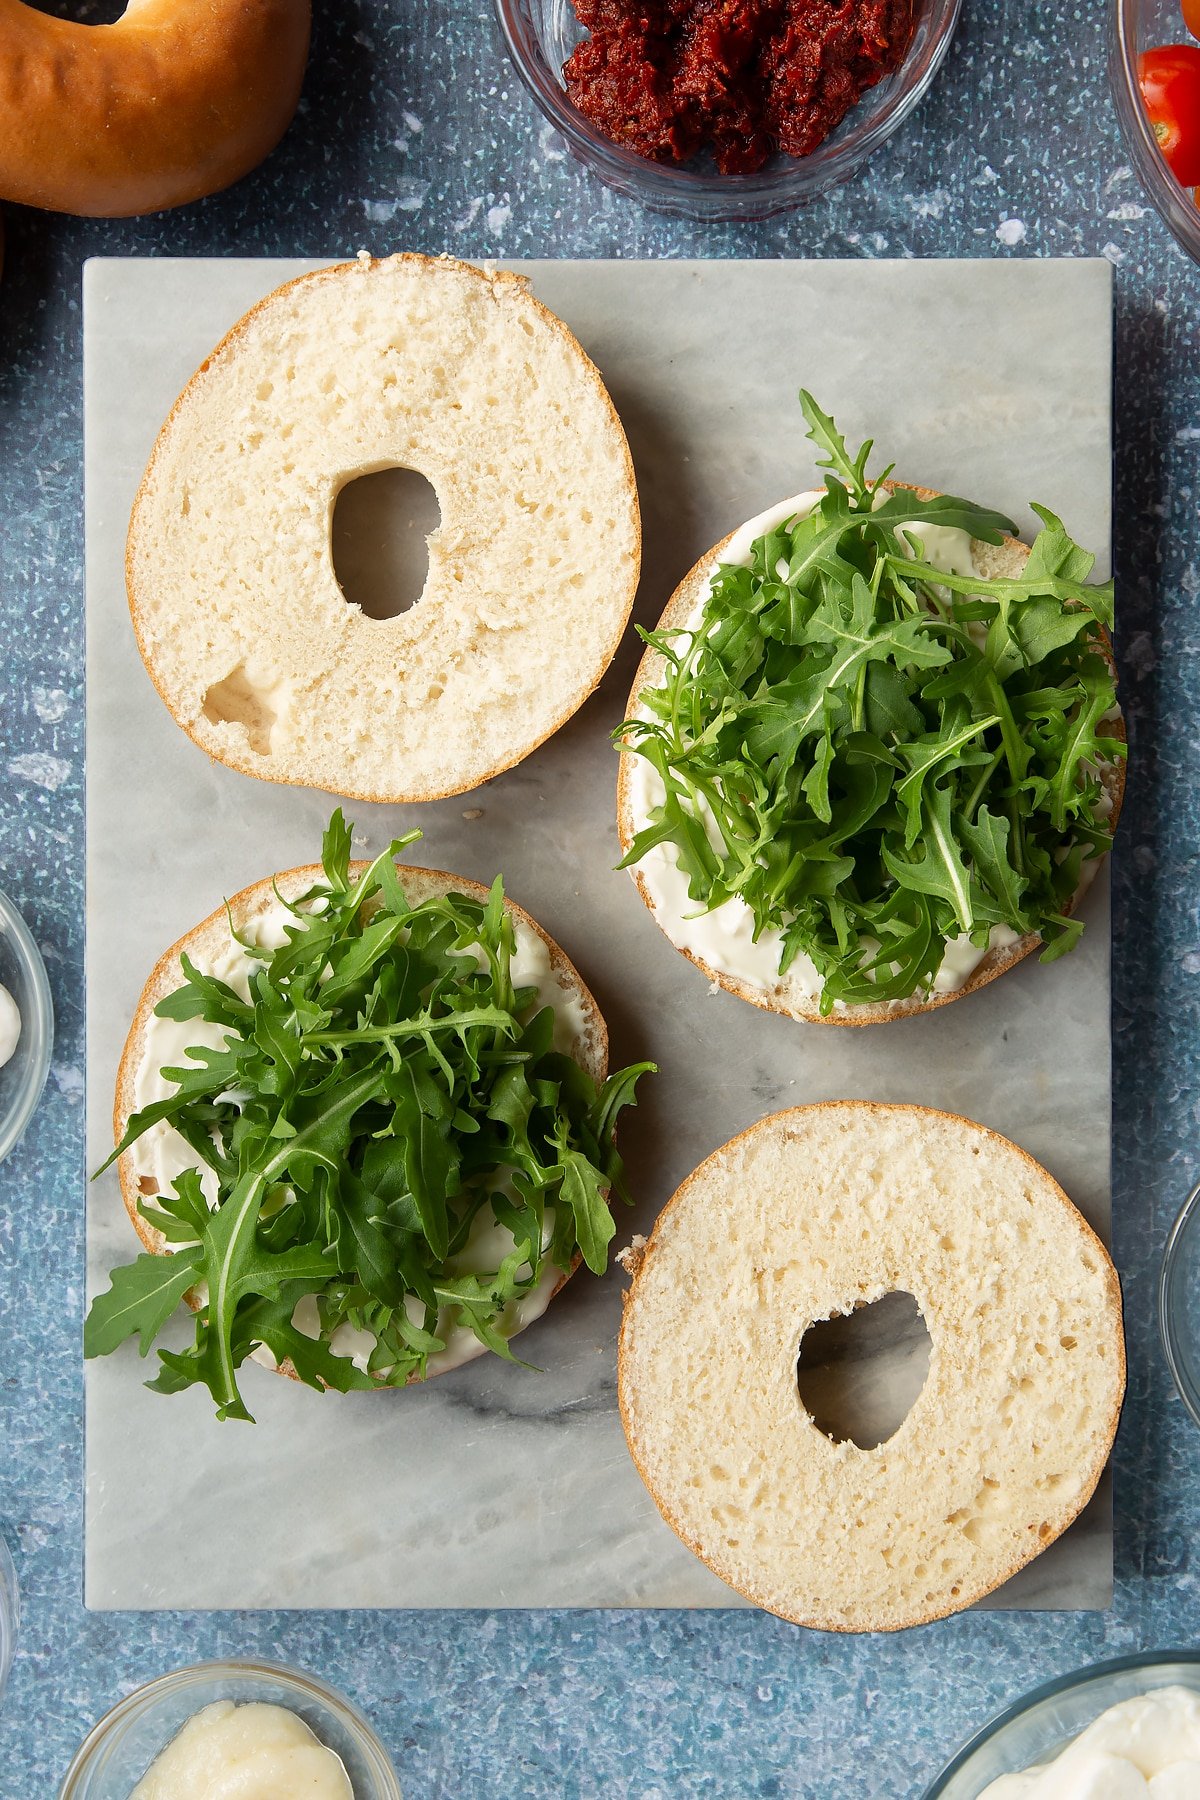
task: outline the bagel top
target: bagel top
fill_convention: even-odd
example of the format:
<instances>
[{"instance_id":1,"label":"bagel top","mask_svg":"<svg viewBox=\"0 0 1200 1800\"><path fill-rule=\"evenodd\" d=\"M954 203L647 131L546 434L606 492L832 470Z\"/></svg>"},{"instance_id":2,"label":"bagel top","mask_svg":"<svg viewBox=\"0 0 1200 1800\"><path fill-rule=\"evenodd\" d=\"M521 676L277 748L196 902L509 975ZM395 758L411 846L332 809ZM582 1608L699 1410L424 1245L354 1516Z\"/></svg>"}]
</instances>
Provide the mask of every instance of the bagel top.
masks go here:
<instances>
[{"instance_id":1,"label":"bagel top","mask_svg":"<svg viewBox=\"0 0 1200 1800\"><path fill-rule=\"evenodd\" d=\"M869 1003L837 1003L829 1014L820 1012L820 979L803 958L797 958L784 975L760 985L681 940L679 924L648 881L642 864L634 864L629 871L649 912L666 936L712 982L756 1006L807 1022L840 1026L865 1026L931 1011L982 988L1039 948L1042 940L1036 932L994 944L976 959L959 984L898 1000ZM702 609L715 570L722 561L742 559L740 552L749 532L766 521L777 522L795 502L787 500L727 535L693 565L670 597L656 628L659 633L687 630ZM635 754L621 754L617 782L617 824L622 853L627 854L638 831L648 822L643 815L647 764ZM982 579L1019 577L1030 554L1030 546L1007 534L1000 545L970 539L973 567ZM639 703L643 690L659 686L668 672L665 657L651 644L641 657L627 703L626 719L645 714ZM1105 764L1098 770L1109 800L1111 826L1116 827L1124 794L1125 764L1120 761ZM920 501L938 497L938 490L887 478L876 485L887 492L909 489ZM1096 872L1098 861L1085 864L1083 879L1068 911L1077 906ZM1119 717L1110 728L1114 736L1125 737L1124 723ZM1102 632L1103 652L1113 667L1111 642ZM672 856L668 843L653 853L660 858ZM696 903L686 901L686 877L682 877L682 897L692 911Z\"/></svg>"},{"instance_id":2,"label":"bagel top","mask_svg":"<svg viewBox=\"0 0 1200 1800\"><path fill-rule=\"evenodd\" d=\"M798 1623L829 1630L894 1630L947 1615L985 1596L1061 1534L1091 1497L1115 1435L1126 1376L1119 1282L1103 1245L1049 1174L1013 1143L968 1120L917 1107L836 1101L771 1115L708 1157L668 1202L635 1266L619 1336L619 1401L631 1454L667 1523L719 1576L758 1605ZM896 1290L915 1296L931 1340L930 1368L919 1396L894 1436L870 1450L825 1436L807 1413L796 1386L799 1345L812 1323L877 1300Z\"/></svg>"},{"instance_id":3,"label":"bagel top","mask_svg":"<svg viewBox=\"0 0 1200 1800\"><path fill-rule=\"evenodd\" d=\"M468 790L518 762L577 711L607 667L629 616L640 567L640 521L633 468L623 429L597 371L566 327L532 296L524 277L410 254L338 265L289 282L258 303L229 333L181 393L157 441L132 511L125 570L133 625L149 674L176 720L206 753L248 774L375 801L422 801ZM442 519L428 540L428 578L416 604L392 619L373 619L345 600L332 563L331 519L338 492L357 476L390 467L416 469L434 486Z\"/></svg>"},{"instance_id":4,"label":"bagel top","mask_svg":"<svg viewBox=\"0 0 1200 1800\"><path fill-rule=\"evenodd\" d=\"M120 1059L114 1101L114 1143L121 1143L132 1114L172 1090L156 1080L159 1067L185 1064L188 1045L222 1047L223 1029L196 1019L181 1023L155 1019L155 1007L184 983L181 956L238 989L244 983L246 963L238 954L230 932L267 947L281 941L282 921L293 922L280 902L296 900L324 881L321 865L294 868L244 888L162 953L145 983ZM608 1066L608 1033L597 1003L567 955L526 911L506 897L504 905L516 928L516 953L512 966L517 985L537 986L541 1003L555 1007L555 1047L574 1058L599 1086ZM139 1202L153 1203L183 1169L196 1166L195 1154L166 1121L155 1124L118 1157L116 1164L124 1207L145 1249L166 1256L173 1248L161 1231L139 1211ZM411 905L446 893L466 895L484 906L489 891L479 883L458 876L396 863L396 873ZM507 1327L511 1336L538 1318L578 1265L578 1255L568 1270L547 1263L538 1284L514 1302ZM463 1325L449 1325L446 1349L429 1357L426 1376L441 1374L484 1353L485 1346ZM364 1349L347 1326L332 1343L336 1353L359 1357ZM259 1348L254 1357L275 1367L269 1352ZM368 864L350 863L351 876L359 876ZM188 1302L198 1307L203 1297L193 1289ZM280 1372L295 1377L289 1360L283 1361Z\"/></svg>"},{"instance_id":5,"label":"bagel top","mask_svg":"<svg viewBox=\"0 0 1200 1800\"><path fill-rule=\"evenodd\" d=\"M85 24L53 17L21 0L0 0L0 199L86 216L126 216L183 204L226 187L253 169L277 143L295 112L308 53L312 0L129 0L122 16L109 24Z\"/></svg>"}]
</instances>

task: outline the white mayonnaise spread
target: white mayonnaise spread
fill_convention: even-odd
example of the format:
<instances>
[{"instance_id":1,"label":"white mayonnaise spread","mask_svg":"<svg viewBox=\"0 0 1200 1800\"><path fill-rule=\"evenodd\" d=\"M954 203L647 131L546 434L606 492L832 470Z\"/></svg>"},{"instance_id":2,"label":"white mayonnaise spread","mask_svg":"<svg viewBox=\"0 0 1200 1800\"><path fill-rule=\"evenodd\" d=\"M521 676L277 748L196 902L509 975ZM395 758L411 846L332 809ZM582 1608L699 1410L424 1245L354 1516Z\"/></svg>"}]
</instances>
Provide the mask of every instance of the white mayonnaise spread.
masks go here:
<instances>
[{"instance_id":1,"label":"white mayonnaise spread","mask_svg":"<svg viewBox=\"0 0 1200 1800\"><path fill-rule=\"evenodd\" d=\"M555 1009L554 1045L558 1051L572 1053L586 1028L586 1014L578 996L560 982L544 940L521 919L514 919L515 951L509 966L514 987L536 987L540 1003ZM227 1036L222 1028L203 1020L180 1022L151 1015L144 1034L144 1054L134 1079L134 1104L137 1111L175 1092L175 1086L162 1078L163 1067L188 1067L188 1047L223 1049ZM142 1135L130 1149L134 1173L144 1194L170 1193L174 1179L198 1160L186 1142L167 1122L159 1122ZM447 1264L451 1276L495 1270L516 1245L511 1233L485 1208L476 1216L466 1246ZM224 982L244 999L249 999L249 977L258 962L232 937L216 955L189 954L197 969ZM514 1299L497 1322L497 1329L510 1338L542 1315L564 1273L547 1263L535 1287ZM446 1347L428 1359L428 1374L444 1373L482 1354L485 1348L470 1329L444 1315L437 1330ZM285 928L296 923L295 915L277 901L240 929L241 937L268 951L286 942ZM343 1322L331 1333L330 1348L365 1370L375 1345L374 1335ZM315 1339L321 1330L314 1295L300 1300L292 1320L298 1330ZM201 1186L211 1207L217 1203L216 1173L201 1169ZM543 1249L550 1243L555 1209L547 1206L543 1232ZM410 1295L407 1307L415 1324L424 1324L424 1308ZM255 1359L273 1368L275 1359L264 1345L252 1352ZM480 965L487 965L482 948L476 947Z\"/></svg>"},{"instance_id":2,"label":"white mayonnaise spread","mask_svg":"<svg viewBox=\"0 0 1200 1800\"><path fill-rule=\"evenodd\" d=\"M823 981L814 963L802 953L796 956L782 981L779 975L782 933L766 929L754 940L754 914L737 895L710 911L700 912L688 893L688 875L678 864L674 845L662 844L649 851L636 866L660 925L672 942L712 970L765 990L784 989L806 1003L816 1004ZM822 490L808 490L774 506L741 526L731 537L681 632L697 630L719 564L748 565L754 541L789 521L808 516L822 497ZM991 950L1015 944L1019 935L1001 924L992 928L987 945L981 948L962 935L950 941L930 987L935 994L957 991ZM970 534L962 530L925 524L899 528L920 540L925 560L948 573L975 573ZM659 773L646 758L635 754L631 760L628 791L634 833L649 825L653 810L662 804L666 794ZM699 814L716 849L725 849L712 811L702 804ZM840 1000L834 1009L844 1012L853 1008Z\"/></svg>"},{"instance_id":3,"label":"white mayonnaise spread","mask_svg":"<svg viewBox=\"0 0 1200 1800\"><path fill-rule=\"evenodd\" d=\"M985 1789L979 1800L1148 1800L1196 1800L1200 1793L1200 1694L1176 1685L1120 1702L1103 1713L1058 1756L1045 1764L998 1778Z\"/></svg>"},{"instance_id":4,"label":"white mayonnaise spread","mask_svg":"<svg viewBox=\"0 0 1200 1800\"><path fill-rule=\"evenodd\" d=\"M224 1700L212 1703L193 1715L156 1759L130 1796L130 1800L302 1800L354 1800L352 1785L341 1759L321 1742L298 1716L282 1706L260 1703L240 1705Z\"/></svg>"},{"instance_id":5,"label":"white mayonnaise spread","mask_svg":"<svg viewBox=\"0 0 1200 1800\"><path fill-rule=\"evenodd\" d=\"M11 1059L15 1052L21 1036L22 1020L19 1008L12 995L4 986L0 985L0 1067L6 1065Z\"/></svg>"}]
</instances>

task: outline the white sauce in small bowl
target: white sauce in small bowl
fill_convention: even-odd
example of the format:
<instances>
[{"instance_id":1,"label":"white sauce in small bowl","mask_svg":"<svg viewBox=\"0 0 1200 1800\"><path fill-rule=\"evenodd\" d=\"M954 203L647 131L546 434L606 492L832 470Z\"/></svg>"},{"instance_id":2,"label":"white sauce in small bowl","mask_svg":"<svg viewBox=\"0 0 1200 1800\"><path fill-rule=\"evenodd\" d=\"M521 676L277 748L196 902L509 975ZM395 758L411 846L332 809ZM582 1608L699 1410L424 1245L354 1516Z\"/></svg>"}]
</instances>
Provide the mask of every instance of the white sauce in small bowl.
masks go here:
<instances>
[{"instance_id":1,"label":"white sauce in small bowl","mask_svg":"<svg viewBox=\"0 0 1200 1800\"><path fill-rule=\"evenodd\" d=\"M226 1699L212 1703L192 1716L156 1759L130 1796L130 1800L302 1800L354 1800L353 1788L341 1759L318 1739L304 1722L286 1707L263 1703L236 1704Z\"/></svg>"},{"instance_id":2,"label":"white sauce in small bowl","mask_svg":"<svg viewBox=\"0 0 1200 1800\"><path fill-rule=\"evenodd\" d=\"M1180 1686L1170 1686L1120 1702L1104 1712L1049 1763L998 1778L984 1789L979 1800L1197 1800L1200 1795L1200 1694Z\"/></svg>"},{"instance_id":3,"label":"white sauce in small bowl","mask_svg":"<svg viewBox=\"0 0 1200 1800\"><path fill-rule=\"evenodd\" d=\"M0 1069L10 1062L18 1046L22 1030L22 1017L17 1003L7 988L0 984Z\"/></svg>"}]
</instances>

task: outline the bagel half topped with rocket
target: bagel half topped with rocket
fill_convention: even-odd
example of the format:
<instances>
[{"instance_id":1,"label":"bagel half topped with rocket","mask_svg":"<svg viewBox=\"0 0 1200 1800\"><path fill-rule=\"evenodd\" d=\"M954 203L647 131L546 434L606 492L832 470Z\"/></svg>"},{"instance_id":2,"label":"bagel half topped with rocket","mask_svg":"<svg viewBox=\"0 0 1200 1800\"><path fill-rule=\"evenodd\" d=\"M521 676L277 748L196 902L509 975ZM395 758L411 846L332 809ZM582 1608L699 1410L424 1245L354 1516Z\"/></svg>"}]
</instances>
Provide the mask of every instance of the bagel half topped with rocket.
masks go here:
<instances>
[{"instance_id":1,"label":"bagel half topped with rocket","mask_svg":"<svg viewBox=\"0 0 1200 1800\"><path fill-rule=\"evenodd\" d=\"M272 876L237 895L164 954L148 979L120 1062L115 1111L116 1160L125 1206L146 1250L93 1303L85 1329L85 1354L102 1355L136 1335L144 1355L183 1299L195 1312L195 1344L181 1352L163 1349L155 1389L168 1393L202 1381L224 1417L249 1418L237 1370L248 1355L322 1390L398 1386L449 1370L489 1349L514 1361L508 1340L539 1316L581 1261L601 1274L614 1231L609 1194L624 1193L613 1124L649 1063L607 1075L608 1033L595 1001L565 954L504 892L435 871L398 867L393 859L420 834L410 832L369 865L350 861L350 832L338 811L324 837L322 864Z\"/></svg>"},{"instance_id":2,"label":"bagel half topped with rocket","mask_svg":"<svg viewBox=\"0 0 1200 1800\"><path fill-rule=\"evenodd\" d=\"M682 581L647 644L621 728L618 823L624 861L662 931L714 982L759 1006L812 1022L865 1025L932 1009L984 985L1040 946L1043 961L1072 949L1084 927L1075 907L1111 843L1123 792L1125 745L1111 644L1113 585L1089 582L1094 560L1047 510L1031 547L997 511L866 473L870 442L852 458L834 424L805 392L800 398L827 485L778 504L720 542Z\"/></svg>"}]
</instances>

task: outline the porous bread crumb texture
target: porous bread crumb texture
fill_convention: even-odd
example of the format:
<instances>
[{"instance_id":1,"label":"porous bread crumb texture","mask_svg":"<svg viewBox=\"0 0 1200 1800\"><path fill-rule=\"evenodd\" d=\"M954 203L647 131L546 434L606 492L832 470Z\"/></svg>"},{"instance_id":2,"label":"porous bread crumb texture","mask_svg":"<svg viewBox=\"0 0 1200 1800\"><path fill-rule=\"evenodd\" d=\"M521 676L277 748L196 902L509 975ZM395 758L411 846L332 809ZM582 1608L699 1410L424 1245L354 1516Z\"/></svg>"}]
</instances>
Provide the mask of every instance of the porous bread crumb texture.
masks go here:
<instances>
[{"instance_id":1,"label":"porous bread crumb texture","mask_svg":"<svg viewBox=\"0 0 1200 1800\"><path fill-rule=\"evenodd\" d=\"M424 799L464 791L520 760L576 710L607 668L629 615L640 567L640 521L631 460L622 427L597 372L569 331L532 297L524 280L443 259L406 255L323 270L278 289L238 323L185 389L161 433L134 507L126 559L133 626L150 675L176 720L209 754L248 773L368 799ZM343 598L332 563L331 522L338 491L354 477L394 465L420 471L435 487L442 521L428 539L429 571L421 599L398 618L373 620Z\"/></svg>"},{"instance_id":2,"label":"porous bread crumb texture","mask_svg":"<svg viewBox=\"0 0 1200 1800\"><path fill-rule=\"evenodd\" d=\"M632 1457L669 1525L719 1576L759 1605L796 1622L831 1630L892 1630L944 1616L986 1595L1061 1534L1092 1494L1115 1435L1125 1375L1119 1282L1105 1249L1053 1179L1018 1147L969 1121L919 1108L842 1101L773 1115L717 1152L686 1181L660 1217L626 1302L620 1340L619 1398ZM872 1450L829 1439L815 1426L799 1398L796 1369L800 1343L811 1324L899 1290L914 1294L931 1337L930 1371L918 1399L894 1436Z\"/></svg>"},{"instance_id":3,"label":"porous bread crumb texture","mask_svg":"<svg viewBox=\"0 0 1200 1800\"><path fill-rule=\"evenodd\" d=\"M763 988L705 962L687 948L679 951L717 985L760 1008L809 1023L854 1027L887 1022L938 1009L979 990L1041 947L1040 934L1029 933L1012 944L989 951L959 988L890 1002L858 1003L823 1014L794 969ZM713 565L719 561L736 532L729 534L691 567L668 602L655 630L665 632L682 628L705 594ZM1028 559L1031 547L1007 535L998 546L972 538L972 557L982 579L1019 578ZM622 755L618 774L617 807L618 836L623 853L627 854L642 823L633 816L631 775L632 755ZM639 664L626 706L626 718L639 713L639 697L646 688L661 686L668 670L660 651L648 645ZM1099 772L1111 802L1110 822L1114 831L1120 815L1125 785L1125 762L1106 764ZM668 937L649 890L636 864L629 870L644 904ZM921 501L939 497L937 490L889 479L879 484L892 492L909 488ZM1124 738L1125 724L1119 714L1112 726L1113 735ZM1104 650L1115 671L1111 643L1104 633ZM1080 893L1064 911L1072 912Z\"/></svg>"}]
</instances>

